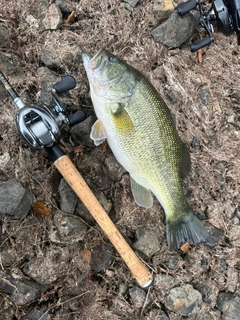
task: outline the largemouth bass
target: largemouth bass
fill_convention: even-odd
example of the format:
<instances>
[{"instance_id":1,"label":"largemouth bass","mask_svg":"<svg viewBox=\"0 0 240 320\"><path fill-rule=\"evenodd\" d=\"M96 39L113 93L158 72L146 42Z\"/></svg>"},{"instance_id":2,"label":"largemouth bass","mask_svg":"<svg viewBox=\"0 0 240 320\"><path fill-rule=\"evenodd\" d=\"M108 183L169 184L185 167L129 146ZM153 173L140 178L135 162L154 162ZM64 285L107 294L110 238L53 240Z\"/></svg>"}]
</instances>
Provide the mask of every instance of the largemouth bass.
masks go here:
<instances>
[{"instance_id":1,"label":"largemouth bass","mask_svg":"<svg viewBox=\"0 0 240 320\"><path fill-rule=\"evenodd\" d=\"M106 50L102 49L91 59L87 54L83 52L83 61L89 82L91 97L96 115L98 119L91 129L91 137L97 146L106 139L117 160L129 173L133 196L137 204L149 209L153 203L152 192L161 203L166 215L166 231L168 247L172 251L177 249L187 241L193 244L204 243L211 243L212 239L209 233L198 218L194 215L184 196L180 178L186 176L190 168L190 157L186 147L178 135L169 110L165 103L150 82L141 73Z\"/></svg>"}]
</instances>

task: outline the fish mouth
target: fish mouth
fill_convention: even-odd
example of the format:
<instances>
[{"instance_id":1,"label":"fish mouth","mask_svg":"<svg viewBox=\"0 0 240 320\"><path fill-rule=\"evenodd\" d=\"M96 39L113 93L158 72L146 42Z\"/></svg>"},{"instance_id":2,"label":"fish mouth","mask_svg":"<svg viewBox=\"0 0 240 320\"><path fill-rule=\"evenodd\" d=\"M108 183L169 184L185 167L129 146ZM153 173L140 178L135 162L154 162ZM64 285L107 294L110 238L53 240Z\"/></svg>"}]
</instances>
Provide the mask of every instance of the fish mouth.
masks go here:
<instances>
[{"instance_id":1,"label":"fish mouth","mask_svg":"<svg viewBox=\"0 0 240 320\"><path fill-rule=\"evenodd\" d=\"M103 49L101 48L91 59L90 56L86 53L84 53L82 54L83 62L86 70L86 67L92 71L101 71L103 68L105 64L105 61L103 57L102 58L102 53Z\"/></svg>"}]
</instances>

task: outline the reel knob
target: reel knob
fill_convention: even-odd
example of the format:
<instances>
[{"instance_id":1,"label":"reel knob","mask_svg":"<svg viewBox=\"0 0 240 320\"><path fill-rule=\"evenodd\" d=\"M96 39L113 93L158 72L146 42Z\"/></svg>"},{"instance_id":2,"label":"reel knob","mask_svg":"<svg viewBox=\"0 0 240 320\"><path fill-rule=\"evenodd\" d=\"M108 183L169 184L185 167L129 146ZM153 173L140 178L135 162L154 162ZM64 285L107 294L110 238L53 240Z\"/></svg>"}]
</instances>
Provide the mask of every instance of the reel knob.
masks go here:
<instances>
[{"instance_id":1,"label":"reel knob","mask_svg":"<svg viewBox=\"0 0 240 320\"><path fill-rule=\"evenodd\" d=\"M75 78L69 75L67 75L54 85L54 89L57 94L61 94L75 88L76 86L76 82Z\"/></svg>"}]
</instances>

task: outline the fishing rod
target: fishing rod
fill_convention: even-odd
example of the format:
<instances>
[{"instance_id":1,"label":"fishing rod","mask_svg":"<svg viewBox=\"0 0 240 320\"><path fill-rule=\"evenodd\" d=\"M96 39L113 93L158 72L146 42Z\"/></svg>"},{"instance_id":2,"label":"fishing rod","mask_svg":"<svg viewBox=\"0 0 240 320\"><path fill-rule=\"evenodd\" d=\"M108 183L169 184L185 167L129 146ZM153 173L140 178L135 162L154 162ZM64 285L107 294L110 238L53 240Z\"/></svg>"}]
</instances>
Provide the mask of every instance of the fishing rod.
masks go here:
<instances>
[{"instance_id":1,"label":"fishing rod","mask_svg":"<svg viewBox=\"0 0 240 320\"><path fill-rule=\"evenodd\" d=\"M58 143L61 137L61 128L63 124L71 126L81 122L85 119L85 113L81 110L79 110L69 117L66 116L66 107L60 100L59 95L76 87L76 80L71 76L67 76L53 86L52 93L54 106L39 105L31 104L25 104L10 85L4 74L0 70L0 81L8 92L18 109L16 120L18 130L25 142L34 150L45 149L53 161L55 166L89 211L103 231L109 239L128 267L138 283L143 288L147 288L153 283L153 277L151 273L137 256L123 237L105 211L88 186L81 175L68 156L64 154Z\"/></svg>"},{"instance_id":2,"label":"fishing rod","mask_svg":"<svg viewBox=\"0 0 240 320\"><path fill-rule=\"evenodd\" d=\"M207 31L208 35L207 37L201 40L190 45L190 51L194 52L206 46L211 44L214 40L213 33L215 28L227 36L235 33L237 36L238 47L240 48L240 0L217 0L213 1L211 8L207 11L204 4L197 0L189 0L179 4L176 9L179 15L183 16L190 11L198 7L200 15L200 25Z\"/></svg>"}]
</instances>

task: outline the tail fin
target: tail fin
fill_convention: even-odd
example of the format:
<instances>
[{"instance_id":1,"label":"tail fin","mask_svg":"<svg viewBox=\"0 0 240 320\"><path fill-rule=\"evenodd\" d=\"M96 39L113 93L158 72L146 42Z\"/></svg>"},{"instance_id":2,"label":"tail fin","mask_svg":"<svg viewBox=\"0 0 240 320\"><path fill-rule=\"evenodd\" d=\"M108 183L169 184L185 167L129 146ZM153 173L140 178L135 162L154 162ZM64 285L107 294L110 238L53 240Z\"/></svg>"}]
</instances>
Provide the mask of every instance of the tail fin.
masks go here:
<instances>
[{"instance_id":1,"label":"tail fin","mask_svg":"<svg viewBox=\"0 0 240 320\"><path fill-rule=\"evenodd\" d=\"M176 221L167 220L167 224L166 228L168 248L172 251L177 250L187 241L192 244L198 244L203 243L211 246L216 245L210 234L199 219L191 212L186 216L182 220Z\"/></svg>"}]
</instances>

